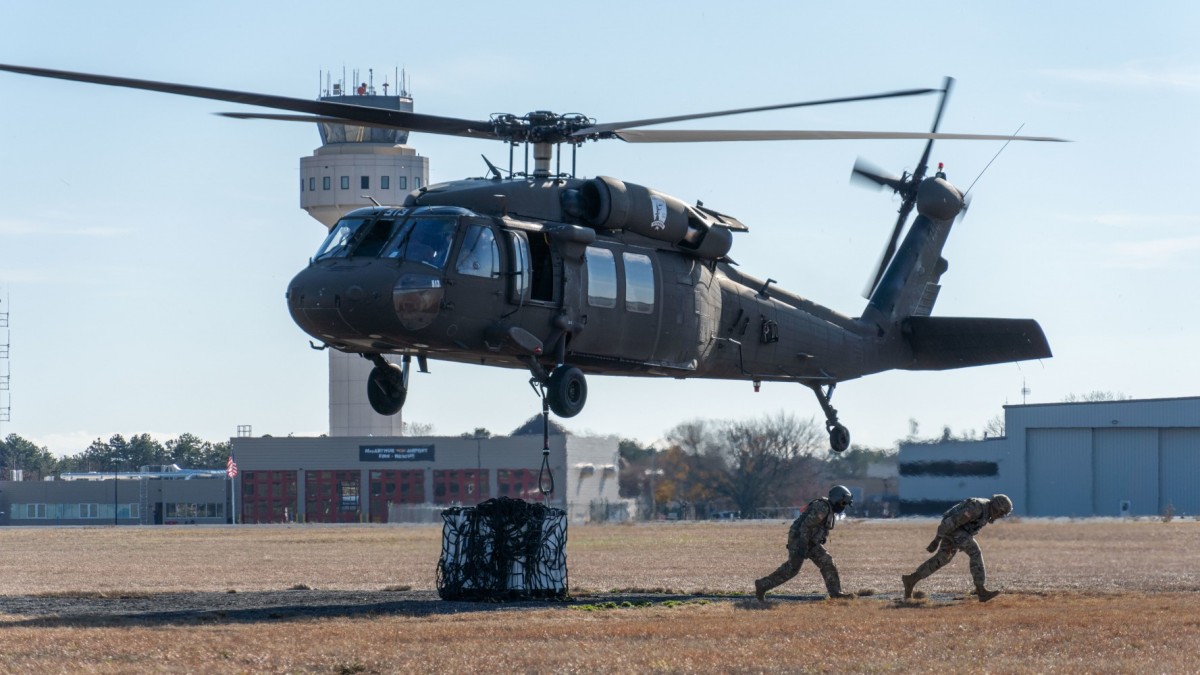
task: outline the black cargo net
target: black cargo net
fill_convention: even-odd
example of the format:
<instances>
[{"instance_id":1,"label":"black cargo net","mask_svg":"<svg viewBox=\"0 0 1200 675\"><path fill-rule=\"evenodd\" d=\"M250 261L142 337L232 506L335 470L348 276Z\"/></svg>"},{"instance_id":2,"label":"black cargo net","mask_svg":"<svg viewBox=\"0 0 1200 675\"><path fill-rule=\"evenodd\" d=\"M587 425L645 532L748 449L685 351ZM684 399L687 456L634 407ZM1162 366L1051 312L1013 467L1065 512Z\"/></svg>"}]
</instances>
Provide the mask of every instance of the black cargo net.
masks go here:
<instances>
[{"instance_id":1,"label":"black cargo net","mask_svg":"<svg viewBox=\"0 0 1200 675\"><path fill-rule=\"evenodd\" d=\"M474 507L452 507L441 512L444 521L442 554L437 567L437 585L439 596L445 600L491 601L543 598L565 599L568 594L566 559L567 528L565 511L536 503L503 497L483 502Z\"/></svg>"}]
</instances>

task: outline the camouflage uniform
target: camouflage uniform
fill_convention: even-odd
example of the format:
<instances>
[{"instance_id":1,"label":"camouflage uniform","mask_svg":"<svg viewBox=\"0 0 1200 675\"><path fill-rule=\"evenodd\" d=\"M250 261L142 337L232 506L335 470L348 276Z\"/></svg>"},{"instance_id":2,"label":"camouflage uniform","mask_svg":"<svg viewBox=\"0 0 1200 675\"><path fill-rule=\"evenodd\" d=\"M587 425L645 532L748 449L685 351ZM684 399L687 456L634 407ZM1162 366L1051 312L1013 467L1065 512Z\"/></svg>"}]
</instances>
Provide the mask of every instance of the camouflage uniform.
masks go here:
<instances>
[{"instance_id":1,"label":"camouflage uniform","mask_svg":"<svg viewBox=\"0 0 1200 675\"><path fill-rule=\"evenodd\" d=\"M995 519L990 500L981 498L970 498L962 501L944 513L935 538L927 549L932 552L936 546L936 553L917 568L913 574L904 576L907 597L911 592L911 588L919 581L931 575L950 561L960 549L970 557L970 573L982 600L986 596L994 597L994 592L986 590L986 571L982 552L973 537L986 525Z\"/></svg>"},{"instance_id":2,"label":"camouflage uniform","mask_svg":"<svg viewBox=\"0 0 1200 675\"><path fill-rule=\"evenodd\" d=\"M792 524L789 530L787 549L789 553L788 559L774 573L755 581L756 592L761 594L788 581L797 575L804 560L809 559L817 566L821 573L830 596L837 597L843 596L838 572L832 557L824 547L830 530L834 527L835 513L828 498L819 498L809 503L803 512Z\"/></svg>"}]
</instances>

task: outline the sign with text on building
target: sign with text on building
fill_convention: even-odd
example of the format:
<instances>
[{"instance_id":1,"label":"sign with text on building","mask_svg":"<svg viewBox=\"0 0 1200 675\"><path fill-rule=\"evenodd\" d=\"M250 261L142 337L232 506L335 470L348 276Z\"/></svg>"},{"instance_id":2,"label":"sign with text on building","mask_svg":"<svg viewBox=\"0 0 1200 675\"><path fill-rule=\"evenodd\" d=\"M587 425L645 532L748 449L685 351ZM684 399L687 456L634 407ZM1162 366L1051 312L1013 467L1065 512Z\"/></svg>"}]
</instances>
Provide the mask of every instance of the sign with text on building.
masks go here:
<instances>
[{"instance_id":1,"label":"sign with text on building","mask_svg":"<svg viewBox=\"0 0 1200 675\"><path fill-rule=\"evenodd\" d=\"M360 461L435 461L435 445L429 445L396 445L376 446L360 445Z\"/></svg>"}]
</instances>

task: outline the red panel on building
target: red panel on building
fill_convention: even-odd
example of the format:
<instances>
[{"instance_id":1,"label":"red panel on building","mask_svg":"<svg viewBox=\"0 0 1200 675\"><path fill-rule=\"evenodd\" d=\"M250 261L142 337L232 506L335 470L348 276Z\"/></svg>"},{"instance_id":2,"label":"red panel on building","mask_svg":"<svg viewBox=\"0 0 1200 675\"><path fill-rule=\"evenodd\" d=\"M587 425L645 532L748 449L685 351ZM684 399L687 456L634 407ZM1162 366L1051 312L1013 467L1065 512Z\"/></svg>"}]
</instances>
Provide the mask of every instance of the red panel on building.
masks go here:
<instances>
[{"instance_id":1,"label":"red panel on building","mask_svg":"<svg viewBox=\"0 0 1200 675\"><path fill-rule=\"evenodd\" d=\"M306 522L339 523L353 523L360 522L360 499L361 491L360 471L305 471Z\"/></svg>"},{"instance_id":2,"label":"red panel on building","mask_svg":"<svg viewBox=\"0 0 1200 675\"><path fill-rule=\"evenodd\" d=\"M392 504L420 504L425 502L424 477L426 472L422 469L416 470L371 470L370 475L370 521L376 523L388 522L388 507Z\"/></svg>"},{"instance_id":3,"label":"red panel on building","mask_svg":"<svg viewBox=\"0 0 1200 675\"><path fill-rule=\"evenodd\" d=\"M479 469L462 469L460 470L433 470L433 476L434 498L433 503L441 505L457 505L472 506L488 499L488 471Z\"/></svg>"},{"instance_id":4,"label":"red panel on building","mask_svg":"<svg viewBox=\"0 0 1200 675\"><path fill-rule=\"evenodd\" d=\"M294 521L296 517L297 499L297 471L243 471L239 477L241 481L241 514L240 521L244 523L277 523Z\"/></svg>"},{"instance_id":5,"label":"red panel on building","mask_svg":"<svg viewBox=\"0 0 1200 675\"><path fill-rule=\"evenodd\" d=\"M498 496L530 501L541 499L542 495L538 487L539 471L527 469L497 469L497 484Z\"/></svg>"}]
</instances>

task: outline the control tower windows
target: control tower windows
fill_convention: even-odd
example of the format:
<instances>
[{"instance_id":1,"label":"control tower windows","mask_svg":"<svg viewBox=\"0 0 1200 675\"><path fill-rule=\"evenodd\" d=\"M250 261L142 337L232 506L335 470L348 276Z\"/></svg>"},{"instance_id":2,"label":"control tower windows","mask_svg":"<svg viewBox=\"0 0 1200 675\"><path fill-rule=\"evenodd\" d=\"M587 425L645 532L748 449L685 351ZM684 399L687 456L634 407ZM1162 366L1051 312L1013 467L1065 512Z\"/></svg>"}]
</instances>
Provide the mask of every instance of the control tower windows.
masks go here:
<instances>
[{"instance_id":1,"label":"control tower windows","mask_svg":"<svg viewBox=\"0 0 1200 675\"><path fill-rule=\"evenodd\" d=\"M347 191L350 187L349 176L340 176L340 188Z\"/></svg>"},{"instance_id":2,"label":"control tower windows","mask_svg":"<svg viewBox=\"0 0 1200 675\"><path fill-rule=\"evenodd\" d=\"M324 176L322 182L323 190L331 190L331 178L328 176Z\"/></svg>"},{"instance_id":3,"label":"control tower windows","mask_svg":"<svg viewBox=\"0 0 1200 675\"><path fill-rule=\"evenodd\" d=\"M407 190L407 176L398 176L398 188L402 190Z\"/></svg>"},{"instance_id":4,"label":"control tower windows","mask_svg":"<svg viewBox=\"0 0 1200 675\"><path fill-rule=\"evenodd\" d=\"M370 176L360 176L360 189L370 189Z\"/></svg>"},{"instance_id":5,"label":"control tower windows","mask_svg":"<svg viewBox=\"0 0 1200 675\"><path fill-rule=\"evenodd\" d=\"M419 189L423 186L422 185L421 177L417 176L415 177L414 178L414 189Z\"/></svg>"},{"instance_id":6,"label":"control tower windows","mask_svg":"<svg viewBox=\"0 0 1200 675\"><path fill-rule=\"evenodd\" d=\"M308 190L311 191L315 191L316 188L315 183L315 177L310 177L309 179L309 183Z\"/></svg>"},{"instance_id":7,"label":"control tower windows","mask_svg":"<svg viewBox=\"0 0 1200 675\"><path fill-rule=\"evenodd\" d=\"M385 175L380 177L380 188L384 190L390 189L390 176Z\"/></svg>"}]
</instances>

